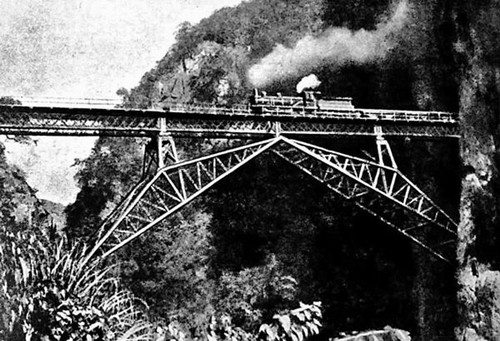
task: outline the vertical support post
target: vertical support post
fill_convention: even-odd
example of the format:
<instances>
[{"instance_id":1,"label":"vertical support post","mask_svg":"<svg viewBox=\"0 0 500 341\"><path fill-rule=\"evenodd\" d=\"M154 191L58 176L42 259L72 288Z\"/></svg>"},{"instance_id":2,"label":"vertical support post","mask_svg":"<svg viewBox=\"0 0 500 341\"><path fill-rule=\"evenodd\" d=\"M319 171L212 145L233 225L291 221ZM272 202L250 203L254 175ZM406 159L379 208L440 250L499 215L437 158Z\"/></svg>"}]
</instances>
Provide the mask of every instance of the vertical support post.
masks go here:
<instances>
[{"instance_id":1,"label":"vertical support post","mask_svg":"<svg viewBox=\"0 0 500 341\"><path fill-rule=\"evenodd\" d=\"M166 119L163 117L159 119L160 131L160 133L157 137L157 152L158 168L163 168L165 164L164 160L163 147L163 137L166 133Z\"/></svg>"},{"instance_id":2,"label":"vertical support post","mask_svg":"<svg viewBox=\"0 0 500 341\"><path fill-rule=\"evenodd\" d=\"M281 122L277 121L273 123L273 128L275 136L277 137L281 135Z\"/></svg>"},{"instance_id":3,"label":"vertical support post","mask_svg":"<svg viewBox=\"0 0 500 341\"><path fill-rule=\"evenodd\" d=\"M397 165L394 158L392 151L388 142L383 136L382 126L375 126L374 131L376 136L376 140L378 159L380 165L386 165L391 167L397 170Z\"/></svg>"},{"instance_id":4,"label":"vertical support post","mask_svg":"<svg viewBox=\"0 0 500 341\"><path fill-rule=\"evenodd\" d=\"M148 174L149 174L151 169L155 167L154 162L155 164L155 156L151 149L153 149L152 145L154 141L152 140L145 145L144 149L144 153L142 171L142 179L146 178Z\"/></svg>"},{"instance_id":5,"label":"vertical support post","mask_svg":"<svg viewBox=\"0 0 500 341\"><path fill-rule=\"evenodd\" d=\"M167 133L162 128L162 131L146 145L145 150L143 173L143 178L146 178L156 173L170 163L177 163L180 161L175 142L171 134ZM179 186L182 196L186 199L186 190L183 172L182 169L177 170Z\"/></svg>"},{"instance_id":6,"label":"vertical support post","mask_svg":"<svg viewBox=\"0 0 500 341\"><path fill-rule=\"evenodd\" d=\"M165 165L163 151L163 137L161 134L157 136L156 146L157 148L156 152L157 160L157 164L159 169L163 168Z\"/></svg>"},{"instance_id":7,"label":"vertical support post","mask_svg":"<svg viewBox=\"0 0 500 341\"><path fill-rule=\"evenodd\" d=\"M166 118L158 118L158 127L160 131L156 137L151 139L149 143L146 145L145 150L143 166L143 177L156 173L160 169L166 166L169 158L174 163L180 162L173 137L166 131Z\"/></svg>"},{"instance_id":8,"label":"vertical support post","mask_svg":"<svg viewBox=\"0 0 500 341\"><path fill-rule=\"evenodd\" d=\"M174 163L178 163L180 161L174 139L169 133L162 135L158 137L162 140L158 142L161 150L161 155L159 159L159 164L161 163L160 168L164 167L166 158L170 158ZM178 173L180 188L184 199L187 198L185 183L183 175L183 170L179 168Z\"/></svg>"}]
</instances>

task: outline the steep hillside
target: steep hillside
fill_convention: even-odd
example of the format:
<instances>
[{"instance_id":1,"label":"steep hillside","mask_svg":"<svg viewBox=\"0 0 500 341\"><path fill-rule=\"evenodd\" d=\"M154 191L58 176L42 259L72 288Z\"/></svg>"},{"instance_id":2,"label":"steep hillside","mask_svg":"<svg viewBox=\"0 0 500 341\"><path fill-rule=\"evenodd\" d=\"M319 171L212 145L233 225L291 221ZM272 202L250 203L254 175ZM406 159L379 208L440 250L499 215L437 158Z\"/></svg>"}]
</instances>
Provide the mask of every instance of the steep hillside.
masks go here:
<instances>
[{"instance_id":1,"label":"steep hillside","mask_svg":"<svg viewBox=\"0 0 500 341\"><path fill-rule=\"evenodd\" d=\"M267 314L294 301L322 299L325 307L325 328L329 337L340 331L379 328L389 324L410 330L417 340L445 340L453 337L456 316L453 270L434 260L383 225L340 201L315 183L273 158L255 161L225 181L189 208L131 246L123 249L118 257L125 260L122 273L136 293L145 299L160 317L184 323L194 337L206 318L215 312L231 313L238 326L247 328ZM293 94L297 80L313 71L323 81L319 89L326 94L353 96L358 106L454 110L458 107L457 66L451 55L454 35L451 10L446 4L432 1L425 6L417 1L394 3L385 0L367 1L309 1L253 0L232 8L223 9L196 25L184 24L179 27L176 41L156 67L145 74L136 88L120 90L126 107L153 107L163 102L205 102L223 104L244 102L252 87L258 85L265 90ZM114 142L101 140L80 174L82 191L76 202L68 208L70 231L91 231L124 194L138 174L138 168L126 168L121 161L140 159L138 149L124 143L113 156ZM459 179L456 142L444 143L438 142L415 143L408 141L395 148L400 168L450 212L457 211ZM186 158L229 144L223 142L178 141ZM350 153L374 149L374 141L335 141L317 142ZM251 271L269 273L277 287L270 287L251 278ZM230 288L247 288L239 291L237 297L228 294ZM259 77L252 77L252 70L264 70ZM293 286L278 279L292 277Z\"/></svg>"},{"instance_id":2,"label":"steep hillside","mask_svg":"<svg viewBox=\"0 0 500 341\"><path fill-rule=\"evenodd\" d=\"M248 1L234 8L223 9L194 26L186 23L179 27L177 41L155 68L145 74L138 86L130 91L120 90L127 106L150 107L161 101L190 102L215 102L221 104L245 101L253 87L293 95L296 82L309 73L316 73L323 82L319 89L326 95L351 96L359 106L456 110L458 101L456 64L452 56L452 43L455 39L450 11L444 4L434 3L424 6L417 2L400 1L398 7L385 0L359 1L354 5L349 1L309 1ZM259 77L254 77L259 65L264 73Z\"/></svg>"},{"instance_id":3,"label":"steep hillside","mask_svg":"<svg viewBox=\"0 0 500 341\"><path fill-rule=\"evenodd\" d=\"M39 200L36 196L36 191L29 186L26 181L23 172L19 169L8 164L5 157L4 150L4 146L0 144L0 224L7 226L14 226L17 228L24 227L29 229L35 226L44 226L51 225L60 218L54 218L50 213L49 209L45 206L43 201Z\"/></svg>"},{"instance_id":4,"label":"steep hillside","mask_svg":"<svg viewBox=\"0 0 500 341\"><path fill-rule=\"evenodd\" d=\"M170 100L190 102L196 101L226 103L245 100L252 86L248 82L246 73L250 65L271 51L277 42L291 47L301 36L318 33L323 24L322 15L324 3L319 0L297 1L273 1L257 0L245 2L233 8L226 8L218 11L195 26L186 23L180 26L177 35L177 41L155 68L144 75L139 86L131 90L130 94L125 96L126 105L142 107L152 106L160 100ZM224 94L220 94L220 85L225 82L229 85Z\"/></svg>"},{"instance_id":5,"label":"steep hillside","mask_svg":"<svg viewBox=\"0 0 500 341\"><path fill-rule=\"evenodd\" d=\"M499 223L500 203L500 134L499 115L500 93L500 49L500 7L498 1L483 1L479 4L469 1L458 1L456 10L458 39L457 52L461 67L460 115L462 123L461 153L464 166L461 197L461 223L459 229L459 242L458 252L459 272L458 276L460 320L457 336L460 340L495 340L500 338L500 328L498 316L500 309L500 235Z\"/></svg>"}]
</instances>

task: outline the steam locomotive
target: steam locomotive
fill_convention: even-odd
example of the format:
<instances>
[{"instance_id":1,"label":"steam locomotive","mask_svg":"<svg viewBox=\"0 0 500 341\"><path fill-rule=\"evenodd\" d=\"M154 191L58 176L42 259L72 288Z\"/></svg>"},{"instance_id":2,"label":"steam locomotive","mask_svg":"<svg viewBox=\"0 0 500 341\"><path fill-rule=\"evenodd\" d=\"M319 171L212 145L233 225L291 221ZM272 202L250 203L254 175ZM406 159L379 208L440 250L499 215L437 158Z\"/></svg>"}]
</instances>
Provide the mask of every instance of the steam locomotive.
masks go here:
<instances>
[{"instance_id":1,"label":"steam locomotive","mask_svg":"<svg viewBox=\"0 0 500 341\"><path fill-rule=\"evenodd\" d=\"M323 99L320 92L314 91L304 91L298 96L283 96L279 93L275 96L269 96L265 91L259 92L256 88L253 94L250 98L250 106L253 112L258 114L273 113L307 114L316 112L341 111L350 111L354 109L352 102L352 98L348 97L337 97L329 99Z\"/></svg>"},{"instance_id":2,"label":"steam locomotive","mask_svg":"<svg viewBox=\"0 0 500 341\"><path fill-rule=\"evenodd\" d=\"M208 112L222 111L232 112L236 109L255 114L272 114L295 115L335 115L364 116L363 112L355 108L350 97L337 97L324 99L320 92L307 90L300 93L299 96L284 96L280 93L273 96L269 95L264 91L255 90L249 98L249 102L245 105L230 106L196 105L195 106L163 101L161 104L161 108L167 111L174 111L178 110L183 111Z\"/></svg>"},{"instance_id":3,"label":"steam locomotive","mask_svg":"<svg viewBox=\"0 0 500 341\"><path fill-rule=\"evenodd\" d=\"M399 110L371 109L363 109L355 108L350 97L336 97L328 99L323 99L320 92L310 91L302 91L299 96L284 96L279 93L274 96L269 96L266 92L255 90L249 99L249 103L242 105L227 106L201 105L193 105L181 104L173 102L161 102L161 108L166 111L173 112L206 113L215 114L219 113L236 114L264 114L275 115L312 116L330 116L344 119L355 119L359 118L373 120L400 120L405 121L426 120L448 122L456 120L456 114L446 112Z\"/></svg>"}]
</instances>

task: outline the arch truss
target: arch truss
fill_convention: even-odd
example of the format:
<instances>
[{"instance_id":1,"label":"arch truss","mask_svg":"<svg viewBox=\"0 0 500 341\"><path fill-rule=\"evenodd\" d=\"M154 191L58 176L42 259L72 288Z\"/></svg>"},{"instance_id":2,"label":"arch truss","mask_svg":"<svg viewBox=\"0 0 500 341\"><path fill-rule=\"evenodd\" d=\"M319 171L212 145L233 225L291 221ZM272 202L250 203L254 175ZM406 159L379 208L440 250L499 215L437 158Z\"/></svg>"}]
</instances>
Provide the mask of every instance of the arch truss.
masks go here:
<instances>
[{"instance_id":1,"label":"arch truss","mask_svg":"<svg viewBox=\"0 0 500 341\"><path fill-rule=\"evenodd\" d=\"M371 161L330 150L314 145L280 136L274 138L234 148L188 161L178 162L172 139L164 139L169 143L163 144L159 138L146 153L145 176L108 218L99 229L94 247L89 254L89 258L95 255L106 257L154 227L192 201L220 181L250 161L264 153L273 153L325 185L329 189L366 212L378 218L441 260L453 259L457 224L422 191L398 170L388 143L380 135L377 139L378 162ZM168 157L175 161L166 167L163 160ZM155 151L160 156L155 163L154 159Z\"/></svg>"}]
</instances>

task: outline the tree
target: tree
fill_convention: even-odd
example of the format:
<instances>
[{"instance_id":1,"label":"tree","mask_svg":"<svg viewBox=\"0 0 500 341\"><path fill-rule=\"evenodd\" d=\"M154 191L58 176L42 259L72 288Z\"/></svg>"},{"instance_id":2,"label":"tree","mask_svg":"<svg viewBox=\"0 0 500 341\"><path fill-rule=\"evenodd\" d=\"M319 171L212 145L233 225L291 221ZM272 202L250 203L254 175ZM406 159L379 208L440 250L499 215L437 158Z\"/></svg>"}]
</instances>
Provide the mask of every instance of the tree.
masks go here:
<instances>
[{"instance_id":1,"label":"tree","mask_svg":"<svg viewBox=\"0 0 500 341\"><path fill-rule=\"evenodd\" d=\"M0 105L22 105L22 102L11 97L7 96L2 96L4 97L0 97Z\"/></svg>"},{"instance_id":2,"label":"tree","mask_svg":"<svg viewBox=\"0 0 500 341\"><path fill-rule=\"evenodd\" d=\"M70 239L87 238L91 235L116 205L120 203L134 184L140 179L143 153L143 141L132 138L99 138L88 159L76 161L80 169L77 173L76 178L81 189L75 202L66 208L67 220L67 234Z\"/></svg>"},{"instance_id":3,"label":"tree","mask_svg":"<svg viewBox=\"0 0 500 341\"><path fill-rule=\"evenodd\" d=\"M200 50L199 54L196 58L196 71L191 74L189 84L192 91L193 99L200 102L222 104L240 103L248 92L246 86L246 77L241 71L247 60L246 53L242 49L226 47L213 43L205 43L200 46Z\"/></svg>"},{"instance_id":4,"label":"tree","mask_svg":"<svg viewBox=\"0 0 500 341\"><path fill-rule=\"evenodd\" d=\"M275 312L290 309L293 305L297 304L297 281L292 277L286 274L282 264L278 262L274 255L270 255L264 265L245 269L235 273L225 271L218 280L218 286L214 301L217 312L226 314L231 317L233 324L247 331L255 330L263 321L270 320Z\"/></svg>"}]
</instances>

